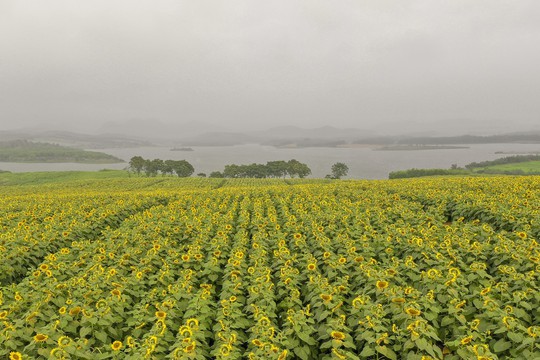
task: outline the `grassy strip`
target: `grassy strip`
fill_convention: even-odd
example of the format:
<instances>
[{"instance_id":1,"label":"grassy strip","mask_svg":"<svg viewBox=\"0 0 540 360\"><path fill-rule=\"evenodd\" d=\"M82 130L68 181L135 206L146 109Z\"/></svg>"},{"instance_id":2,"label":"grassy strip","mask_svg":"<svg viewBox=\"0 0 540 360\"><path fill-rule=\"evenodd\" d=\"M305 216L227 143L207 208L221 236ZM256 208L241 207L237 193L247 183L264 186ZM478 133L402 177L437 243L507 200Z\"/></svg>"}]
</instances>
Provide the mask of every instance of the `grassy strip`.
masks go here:
<instances>
[{"instance_id":1,"label":"grassy strip","mask_svg":"<svg viewBox=\"0 0 540 360\"><path fill-rule=\"evenodd\" d=\"M110 179L125 178L129 177L128 171L118 170L102 170L100 171L76 171L32 172L14 173L6 172L0 173L0 186L27 185L38 185L51 183L75 181L80 180Z\"/></svg>"}]
</instances>

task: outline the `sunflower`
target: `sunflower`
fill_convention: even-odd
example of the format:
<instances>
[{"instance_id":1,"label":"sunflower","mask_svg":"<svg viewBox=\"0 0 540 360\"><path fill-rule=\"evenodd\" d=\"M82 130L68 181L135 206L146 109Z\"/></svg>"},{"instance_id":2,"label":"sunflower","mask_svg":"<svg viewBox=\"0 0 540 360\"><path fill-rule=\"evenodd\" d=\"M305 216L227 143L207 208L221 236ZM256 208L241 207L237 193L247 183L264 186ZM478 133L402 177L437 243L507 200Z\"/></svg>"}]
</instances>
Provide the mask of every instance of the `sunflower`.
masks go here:
<instances>
[{"instance_id":1,"label":"sunflower","mask_svg":"<svg viewBox=\"0 0 540 360\"><path fill-rule=\"evenodd\" d=\"M123 345L121 341L115 340L117 341L114 341L111 345L112 350L115 351L119 351L122 347Z\"/></svg>"},{"instance_id":2,"label":"sunflower","mask_svg":"<svg viewBox=\"0 0 540 360\"><path fill-rule=\"evenodd\" d=\"M194 351L196 347L196 345L195 341L192 341L190 345L189 344L186 348L185 347L183 351L186 353L190 353Z\"/></svg>"},{"instance_id":3,"label":"sunflower","mask_svg":"<svg viewBox=\"0 0 540 360\"><path fill-rule=\"evenodd\" d=\"M187 319L186 324L189 328L194 329L198 328L199 324L199 323L198 319L194 318L189 318L191 319Z\"/></svg>"},{"instance_id":4,"label":"sunflower","mask_svg":"<svg viewBox=\"0 0 540 360\"><path fill-rule=\"evenodd\" d=\"M192 336L192 332L190 327L186 326L181 326L179 329L179 334L184 337L190 337Z\"/></svg>"},{"instance_id":5,"label":"sunflower","mask_svg":"<svg viewBox=\"0 0 540 360\"><path fill-rule=\"evenodd\" d=\"M232 349L232 348L233 347L228 344L222 344L220 348L220 355L224 357L228 357L229 356Z\"/></svg>"},{"instance_id":6,"label":"sunflower","mask_svg":"<svg viewBox=\"0 0 540 360\"><path fill-rule=\"evenodd\" d=\"M1 312L0 313L0 319L3 319L7 317L8 313L7 311L3 311Z\"/></svg>"},{"instance_id":7,"label":"sunflower","mask_svg":"<svg viewBox=\"0 0 540 360\"><path fill-rule=\"evenodd\" d=\"M288 352L288 350L284 349L286 350L283 350L281 354L279 356L277 360L285 360L287 356Z\"/></svg>"},{"instance_id":8,"label":"sunflower","mask_svg":"<svg viewBox=\"0 0 540 360\"><path fill-rule=\"evenodd\" d=\"M462 338L460 342L462 345L466 345L468 344L472 341L473 337L472 335L465 337L463 339Z\"/></svg>"},{"instance_id":9,"label":"sunflower","mask_svg":"<svg viewBox=\"0 0 540 360\"><path fill-rule=\"evenodd\" d=\"M59 347L63 347L68 346L71 342L71 338L67 336L61 336L57 341Z\"/></svg>"},{"instance_id":10,"label":"sunflower","mask_svg":"<svg viewBox=\"0 0 540 360\"><path fill-rule=\"evenodd\" d=\"M405 299L401 297L396 297L398 298L393 298L391 301L394 303L399 303L397 304L405 303L406 301Z\"/></svg>"},{"instance_id":11,"label":"sunflower","mask_svg":"<svg viewBox=\"0 0 540 360\"><path fill-rule=\"evenodd\" d=\"M302 234L298 233L296 233L293 235L294 239L298 239L297 240L301 238L302 236Z\"/></svg>"},{"instance_id":12,"label":"sunflower","mask_svg":"<svg viewBox=\"0 0 540 360\"><path fill-rule=\"evenodd\" d=\"M167 315L166 312L162 311L157 311L156 313L155 311L155 315L158 319L162 320L165 319Z\"/></svg>"},{"instance_id":13,"label":"sunflower","mask_svg":"<svg viewBox=\"0 0 540 360\"><path fill-rule=\"evenodd\" d=\"M321 294L320 297L324 302L328 302L332 300L333 296L330 294Z\"/></svg>"},{"instance_id":14,"label":"sunflower","mask_svg":"<svg viewBox=\"0 0 540 360\"><path fill-rule=\"evenodd\" d=\"M252 344L258 347L260 347L265 346L263 345L265 344L258 339L253 339L252 342Z\"/></svg>"},{"instance_id":15,"label":"sunflower","mask_svg":"<svg viewBox=\"0 0 540 360\"><path fill-rule=\"evenodd\" d=\"M417 316L421 314L421 311L417 309L412 308L408 308L404 311L409 315L413 316Z\"/></svg>"},{"instance_id":16,"label":"sunflower","mask_svg":"<svg viewBox=\"0 0 540 360\"><path fill-rule=\"evenodd\" d=\"M69 310L69 314L72 316L75 316L79 314L81 310L81 307L77 306Z\"/></svg>"},{"instance_id":17,"label":"sunflower","mask_svg":"<svg viewBox=\"0 0 540 360\"><path fill-rule=\"evenodd\" d=\"M344 340L346 336L343 332L337 331L332 331L330 335L335 340L340 340L340 341Z\"/></svg>"},{"instance_id":18,"label":"sunflower","mask_svg":"<svg viewBox=\"0 0 540 360\"><path fill-rule=\"evenodd\" d=\"M313 263L309 263L311 264L308 264L307 269L311 271L312 271L316 269L316 265Z\"/></svg>"},{"instance_id":19,"label":"sunflower","mask_svg":"<svg viewBox=\"0 0 540 360\"><path fill-rule=\"evenodd\" d=\"M63 314L67 313L65 312L67 311L65 306L61 306L63 307L59 308L59 314L63 315Z\"/></svg>"},{"instance_id":20,"label":"sunflower","mask_svg":"<svg viewBox=\"0 0 540 360\"><path fill-rule=\"evenodd\" d=\"M126 343L128 347L133 348L135 345L135 341L133 337L129 336L128 336L126 340Z\"/></svg>"},{"instance_id":21,"label":"sunflower","mask_svg":"<svg viewBox=\"0 0 540 360\"><path fill-rule=\"evenodd\" d=\"M35 342L43 342L47 340L48 338L48 336L44 334L39 333L35 335L33 339L34 339Z\"/></svg>"},{"instance_id":22,"label":"sunflower","mask_svg":"<svg viewBox=\"0 0 540 360\"><path fill-rule=\"evenodd\" d=\"M517 234L521 239L525 239L527 238L527 234L524 232L518 232Z\"/></svg>"},{"instance_id":23,"label":"sunflower","mask_svg":"<svg viewBox=\"0 0 540 360\"><path fill-rule=\"evenodd\" d=\"M22 358L22 354L18 352L11 352L9 356L9 359L12 360L21 360Z\"/></svg>"},{"instance_id":24,"label":"sunflower","mask_svg":"<svg viewBox=\"0 0 540 360\"><path fill-rule=\"evenodd\" d=\"M386 281L377 281L376 285L377 289L382 290L388 287L389 285L390 284Z\"/></svg>"},{"instance_id":25,"label":"sunflower","mask_svg":"<svg viewBox=\"0 0 540 360\"><path fill-rule=\"evenodd\" d=\"M491 287L487 287L487 288L482 289L480 293L480 295L484 296L488 294L491 290Z\"/></svg>"},{"instance_id":26,"label":"sunflower","mask_svg":"<svg viewBox=\"0 0 540 360\"><path fill-rule=\"evenodd\" d=\"M348 260L344 257L340 257L338 261L340 264L345 264L347 261Z\"/></svg>"}]
</instances>

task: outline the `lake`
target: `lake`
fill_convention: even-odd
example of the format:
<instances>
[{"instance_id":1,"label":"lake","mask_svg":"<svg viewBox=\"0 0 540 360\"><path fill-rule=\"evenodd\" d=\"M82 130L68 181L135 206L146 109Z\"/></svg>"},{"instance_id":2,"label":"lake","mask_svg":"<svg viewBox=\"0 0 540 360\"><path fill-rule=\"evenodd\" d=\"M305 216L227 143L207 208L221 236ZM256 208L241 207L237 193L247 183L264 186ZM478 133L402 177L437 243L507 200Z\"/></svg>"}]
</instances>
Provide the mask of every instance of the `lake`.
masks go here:
<instances>
[{"instance_id":1,"label":"lake","mask_svg":"<svg viewBox=\"0 0 540 360\"><path fill-rule=\"evenodd\" d=\"M403 170L413 168L448 168L453 164L463 166L469 163L490 160L512 155L513 154L496 154L496 152L517 153L540 152L540 144L472 144L469 148L455 149L409 150L376 151L369 147L347 148L280 148L252 144L247 145L216 147L190 147L195 151L170 151L169 147L152 147L104 149L100 151L113 155L128 162L131 157L139 155L150 160L155 158L179 160L184 159L190 162L195 168L195 173L203 172L207 174L213 171L223 171L224 166L233 163L237 164L264 163L268 161L296 159L307 164L312 170L312 177L323 177L330 172L331 165L337 162L345 162L349 167L349 178L376 179L387 179L390 171ZM91 171L103 169L122 169L128 166L128 163L116 164L31 163L0 163L0 169L15 172L80 170Z\"/></svg>"}]
</instances>

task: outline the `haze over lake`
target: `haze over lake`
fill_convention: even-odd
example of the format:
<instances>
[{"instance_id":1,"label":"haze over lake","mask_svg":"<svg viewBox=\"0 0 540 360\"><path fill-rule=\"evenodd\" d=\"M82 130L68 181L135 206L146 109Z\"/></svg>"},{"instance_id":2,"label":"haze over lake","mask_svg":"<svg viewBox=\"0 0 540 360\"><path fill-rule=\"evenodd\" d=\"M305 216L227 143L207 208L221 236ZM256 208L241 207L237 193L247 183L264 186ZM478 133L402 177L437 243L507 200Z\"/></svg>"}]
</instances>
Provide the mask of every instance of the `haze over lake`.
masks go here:
<instances>
[{"instance_id":1,"label":"haze over lake","mask_svg":"<svg viewBox=\"0 0 540 360\"><path fill-rule=\"evenodd\" d=\"M349 167L349 174L347 178L376 179L386 179L391 171L403 170L411 168L448 168L453 164L463 166L469 163L497 159L508 155L495 152L518 153L540 152L540 144L478 144L466 145L470 148L452 149L389 151L375 151L369 147L347 148L302 148L298 149L280 148L252 144L246 145L215 147L192 147L194 151L170 151L171 147L152 147L104 149L100 151L113 155L126 161L126 163L114 164L94 164L50 163L46 164L34 163L0 163L0 169L15 172L73 170L125 169L130 158L138 155L148 159L156 158L178 160L184 159L190 162L195 168L195 174L202 172L208 174L213 171L222 171L226 164L236 164L267 163L267 161L296 159L307 164L312 170L312 177L323 177L330 172L331 165L336 162L345 162Z\"/></svg>"}]
</instances>

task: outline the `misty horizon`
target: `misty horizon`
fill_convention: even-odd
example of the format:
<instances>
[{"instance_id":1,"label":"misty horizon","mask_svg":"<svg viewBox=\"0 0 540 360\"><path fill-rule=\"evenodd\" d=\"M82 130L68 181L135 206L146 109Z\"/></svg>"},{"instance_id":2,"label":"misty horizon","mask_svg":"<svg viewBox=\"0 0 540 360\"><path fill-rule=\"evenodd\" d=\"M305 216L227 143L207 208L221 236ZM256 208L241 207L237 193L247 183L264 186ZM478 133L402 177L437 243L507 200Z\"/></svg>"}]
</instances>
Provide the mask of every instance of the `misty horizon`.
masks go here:
<instances>
[{"instance_id":1,"label":"misty horizon","mask_svg":"<svg viewBox=\"0 0 540 360\"><path fill-rule=\"evenodd\" d=\"M0 68L0 130L27 129L57 129L97 134L119 124L152 128L198 124L212 131L257 131L287 125L310 129L331 126L341 129L353 128L381 134L488 135L514 131L540 130L540 103L537 99L540 89L540 50L534 45L540 38L540 2L523 0L511 2L473 1L431 1L425 0L374 2L283 1L263 2L236 0L225 3L214 1L107 1L79 2L56 0L47 2L0 0L0 50L2 57Z\"/></svg>"}]
</instances>

